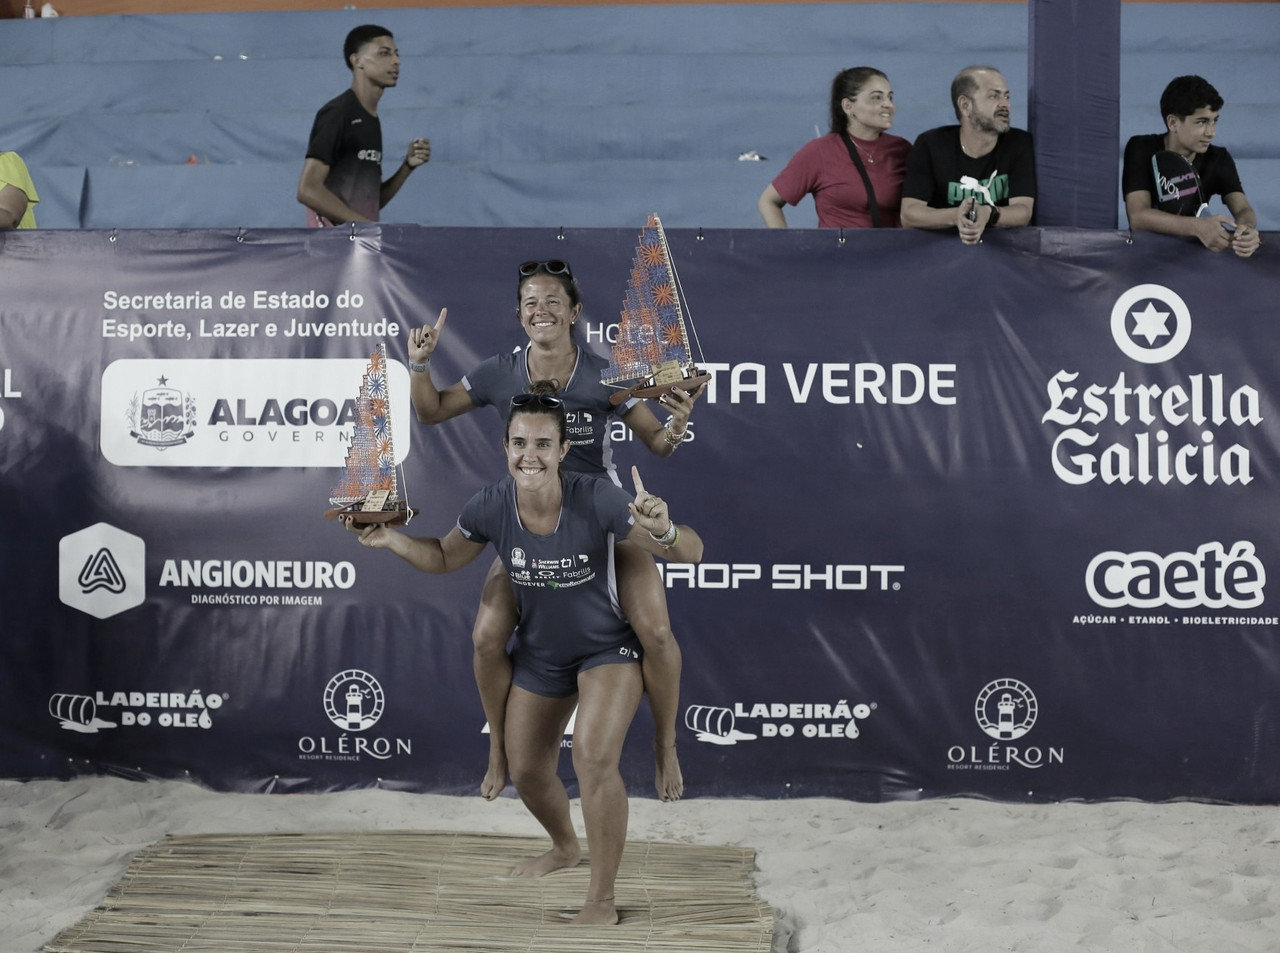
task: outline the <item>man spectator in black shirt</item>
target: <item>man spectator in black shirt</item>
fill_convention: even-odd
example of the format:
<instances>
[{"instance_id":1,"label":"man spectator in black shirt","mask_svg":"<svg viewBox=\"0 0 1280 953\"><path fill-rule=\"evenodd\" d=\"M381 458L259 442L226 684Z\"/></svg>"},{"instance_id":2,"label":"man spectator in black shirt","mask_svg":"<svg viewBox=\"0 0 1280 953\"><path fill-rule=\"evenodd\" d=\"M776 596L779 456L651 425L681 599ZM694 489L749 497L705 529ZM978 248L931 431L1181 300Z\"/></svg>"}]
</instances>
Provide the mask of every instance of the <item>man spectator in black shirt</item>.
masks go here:
<instances>
[{"instance_id":1,"label":"man spectator in black shirt","mask_svg":"<svg viewBox=\"0 0 1280 953\"><path fill-rule=\"evenodd\" d=\"M377 110L384 90L397 84L401 60L391 31L376 25L364 25L351 30L344 44L344 59L353 75L351 87L319 110L313 124L296 199L308 208L308 225L333 225L345 222L378 221L380 211L396 194L414 169L430 160L430 142L424 138L415 138L410 145L405 159L390 178L381 180L382 135Z\"/></svg>"},{"instance_id":2,"label":"man spectator in black shirt","mask_svg":"<svg viewBox=\"0 0 1280 953\"><path fill-rule=\"evenodd\" d=\"M959 124L939 127L922 133L911 147L902 191L901 220L904 227L931 229L957 228L962 242L976 245L986 228L1026 226L1031 221L1036 193L1036 184L1032 138L1028 132L1010 127L1010 93L1006 79L993 67L971 66L957 74L951 86L951 99Z\"/></svg>"},{"instance_id":3,"label":"man spectator in black shirt","mask_svg":"<svg viewBox=\"0 0 1280 953\"><path fill-rule=\"evenodd\" d=\"M1231 247L1238 257L1250 257L1260 245L1255 212L1246 198L1232 157L1226 149L1211 144L1224 100L1212 85L1199 76L1189 75L1172 79L1161 96L1160 107L1166 127L1165 133L1133 136L1125 146L1122 173L1122 192L1130 227L1172 235L1193 236L1213 252ZM1235 221L1223 215L1179 215L1160 208L1160 199L1152 160L1156 153L1167 150L1187 158L1199 179L1202 202L1219 194Z\"/></svg>"}]
</instances>

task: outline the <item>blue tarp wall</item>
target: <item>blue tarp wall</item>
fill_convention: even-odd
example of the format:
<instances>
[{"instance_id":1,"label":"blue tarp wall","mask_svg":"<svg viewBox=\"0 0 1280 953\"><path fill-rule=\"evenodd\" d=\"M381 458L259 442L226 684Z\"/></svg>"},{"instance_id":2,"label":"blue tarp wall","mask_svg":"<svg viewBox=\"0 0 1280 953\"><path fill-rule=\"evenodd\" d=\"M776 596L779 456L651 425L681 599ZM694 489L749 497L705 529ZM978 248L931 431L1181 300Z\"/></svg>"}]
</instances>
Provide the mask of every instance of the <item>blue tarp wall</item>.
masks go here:
<instances>
[{"instance_id":1,"label":"blue tarp wall","mask_svg":"<svg viewBox=\"0 0 1280 953\"><path fill-rule=\"evenodd\" d=\"M789 157L825 123L830 77L846 66L870 62L890 75L900 109L894 131L907 137L954 119L946 95L951 78L961 66L983 61L1002 68L1013 88L1015 125L1027 126L1028 7L1005 3L862 3L395 10L108 17L0 22L0 146L25 155L43 197L37 214L42 227L293 227L304 221L293 195L315 109L350 83L339 52L348 28L376 21L394 30L404 59L400 83L384 97L381 110L388 161L394 161L414 135L431 137L434 157L386 210L385 220L447 226L625 226L658 209L673 227L757 227L756 198ZM1122 8L1120 107L1115 180L1086 184L1117 198L1119 149L1130 134L1160 130L1158 94L1174 74L1200 71L1228 100L1218 140L1232 149L1264 229L1280 221L1280 56L1280 6L1273 4L1140 4ZM788 214L794 227L817 224L810 201ZM749 149L767 157L765 162L737 161Z\"/></svg>"}]
</instances>

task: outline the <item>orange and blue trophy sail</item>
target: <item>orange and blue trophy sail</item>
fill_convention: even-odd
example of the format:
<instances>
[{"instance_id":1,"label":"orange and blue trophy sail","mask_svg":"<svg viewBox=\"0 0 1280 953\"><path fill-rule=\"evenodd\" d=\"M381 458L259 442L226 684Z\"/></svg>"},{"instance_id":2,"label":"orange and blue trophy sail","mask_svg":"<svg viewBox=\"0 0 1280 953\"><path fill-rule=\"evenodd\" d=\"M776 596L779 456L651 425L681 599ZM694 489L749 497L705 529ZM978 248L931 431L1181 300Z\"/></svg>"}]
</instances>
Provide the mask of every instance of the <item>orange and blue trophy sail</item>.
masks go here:
<instances>
[{"instance_id":1,"label":"orange and blue trophy sail","mask_svg":"<svg viewBox=\"0 0 1280 953\"><path fill-rule=\"evenodd\" d=\"M610 396L610 402L616 405L634 396L654 397L674 386L693 392L711 377L694 363L689 335L693 327L672 260L666 237L659 217L655 213L649 219L639 237L609 366L602 372L602 382L612 385L633 382L619 387Z\"/></svg>"},{"instance_id":2,"label":"orange and blue trophy sail","mask_svg":"<svg viewBox=\"0 0 1280 953\"><path fill-rule=\"evenodd\" d=\"M374 523L393 525L407 523L416 513L400 495L395 456L386 351L385 344L380 343L370 357L355 403L355 419L345 460L343 477L330 496L331 509L325 511L325 517L350 516L357 524Z\"/></svg>"}]
</instances>

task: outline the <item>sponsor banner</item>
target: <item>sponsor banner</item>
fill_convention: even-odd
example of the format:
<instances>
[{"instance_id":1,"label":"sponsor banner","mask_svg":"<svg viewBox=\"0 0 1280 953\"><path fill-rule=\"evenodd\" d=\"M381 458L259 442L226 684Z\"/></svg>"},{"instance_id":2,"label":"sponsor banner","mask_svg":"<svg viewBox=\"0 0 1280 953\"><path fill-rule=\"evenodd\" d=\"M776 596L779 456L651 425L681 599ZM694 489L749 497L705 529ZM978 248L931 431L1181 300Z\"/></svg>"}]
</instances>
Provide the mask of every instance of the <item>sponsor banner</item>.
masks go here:
<instances>
[{"instance_id":1,"label":"sponsor banner","mask_svg":"<svg viewBox=\"0 0 1280 953\"><path fill-rule=\"evenodd\" d=\"M617 420L609 431L622 486L632 466L707 543L700 565L659 565L684 663L679 741L690 796L835 796L865 800L965 794L1019 800L1124 797L1280 802L1277 618L1274 567L1280 551L1280 375L1272 359L1280 260L1207 255L1196 243L1071 230L1014 230L967 249L945 234L671 230L668 235L705 367L713 376L678 453L657 459ZM0 261L0 505L11 539L0 551L0 587L9 620L0 648L0 775L109 771L192 779L235 790L316 790L374 785L450 793L474 792L487 762L488 731L472 680L470 632L491 553L453 576L428 577L323 519L349 443L352 407L370 351L387 343L396 470L416 516L407 533L443 537L470 495L503 475L502 408L481 408L430 428L417 424L409 402L406 334L450 309L430 371L441 389L525 339L514 312L517 263L534 258L569 260L585 300L578 345L605 354L614 336L640 222L634 230L427 229L408 225L322 232L41 233L47 254ZM518 583L571 591L597 567L517 553ZM623 764L632 793L650 793L649 714L642 705Z\"/></svg>"}]
</instances>

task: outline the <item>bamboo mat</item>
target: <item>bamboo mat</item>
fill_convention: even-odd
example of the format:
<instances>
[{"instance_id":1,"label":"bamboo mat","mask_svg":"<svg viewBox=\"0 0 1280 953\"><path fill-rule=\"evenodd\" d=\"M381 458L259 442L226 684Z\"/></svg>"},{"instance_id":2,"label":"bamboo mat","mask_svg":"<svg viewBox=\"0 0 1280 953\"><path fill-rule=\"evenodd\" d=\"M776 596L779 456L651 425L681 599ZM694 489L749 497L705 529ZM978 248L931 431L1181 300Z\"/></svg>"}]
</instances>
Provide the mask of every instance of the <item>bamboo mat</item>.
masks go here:
<instances>
[{"instance_id":1,"label":"bamboo mat","mask_svg":"<svg viewBox=\"0 0 1280 953\"><path fill-rule=\"evenodd\" d=\"M772 910L756 896L751 880L755 854L752 849L649 842L627 842L615 890L621 922L613 927L574 926L567 921L586 895L588 863L536 879L506 879L516 861L545 851L547 839L471 833L377 831L169 837L141 851L98 907L44 947L45 953L422 953L437 951L524 953L769 953L772 940Z\"/></svg>"}]
</instances>

